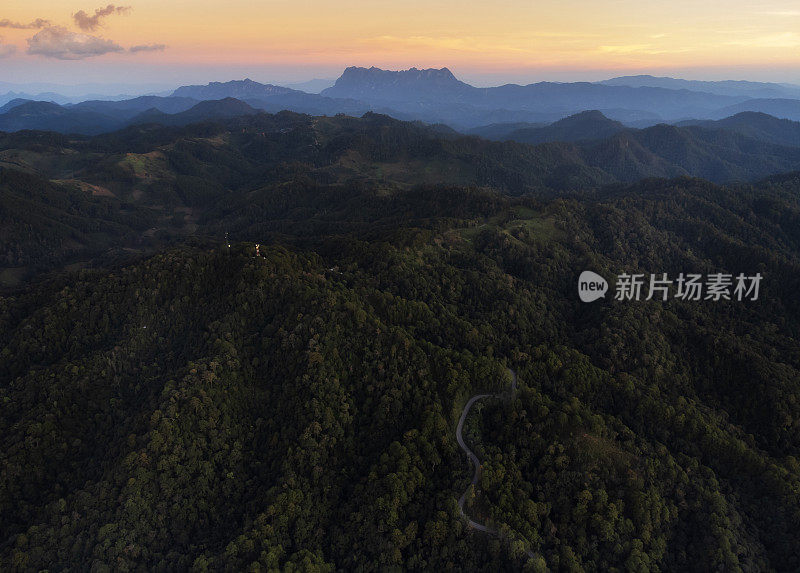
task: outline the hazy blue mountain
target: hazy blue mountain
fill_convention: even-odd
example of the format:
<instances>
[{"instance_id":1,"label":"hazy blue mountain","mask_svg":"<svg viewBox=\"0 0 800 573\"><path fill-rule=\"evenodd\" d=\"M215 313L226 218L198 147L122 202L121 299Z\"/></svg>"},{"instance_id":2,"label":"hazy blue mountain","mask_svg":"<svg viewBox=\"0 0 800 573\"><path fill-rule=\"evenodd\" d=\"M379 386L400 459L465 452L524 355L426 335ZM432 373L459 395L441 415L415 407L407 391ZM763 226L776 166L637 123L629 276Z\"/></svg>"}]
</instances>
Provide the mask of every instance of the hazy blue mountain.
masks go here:
<instances>
[{"instance_id":1,"label":"hazy blue mountain","mask_svg":"<svg viewBox=\"0 0 800 573\"><path fill-rule=\"evenodd\" d=\"M121 119L98 112L69 109L52 102L36 101L29 101L16 106L0 115L0 131L37 130L42 130L91 135L118 129L125 124Z\"/></svg>"},{"instance_id":2,"label":"hazy blue mountain","mask_svg":"<svg viewBox=\"0 0 800 573\"><path fill-rule=\"evenodd\" d=\"M678 122L691 119L720 119L745 111L763 112L781 118L800 120L800 100L788 98L753 98L749 95L790 93L798 87L752 82L699 82L642 76L619 78L598 83L579 82L567 83L542 82L523 86L511 84L487 88L478 88L458 80L448 68L390 71L377 68L348 67L334 85L316 94L280 86L259 83L248 79L178 87L169 98L151 95L132 98L104 97L73 104L64 101L71 99L56 93L47 98L35 97L40 101L52 101L70 110L99 114L108 118L84 116L89 123L82 126L75 115L53 108L45 115L5 118L3 125L11 127L62 130L66 127L79 133L96 133L100 130L116 129L138 115L147 113L154 120L161 116L148 112L153 109L169 115L188 111L196 102L234 98L268 112L288 110L315 115L335 115L341 113L358 116L370 111L404 120L446 124L463 132L476 128L488 128L487 137L501 138L512 130L506 127L488 127L503 124L548 124L587 110L599 110L607 118L635 128L644 128L663 122ZM29 97L14 91L0 97L0 114L8 112ZM550 135L540 134L531 138L549 140ZM49 123L43 119L49 115L60 119ZM560 134L558 138L570 140L572 136Z\"/></svg>"},{"instance_id":3,"label":"hazy blue mountain","mask_svg":"<svg viewBox=\"0 0 800 573\"><path fill-rule=\"evenodd\" d=\"M286 83L285 87L306 92L312 94L318 94L325 89L334 86L336 79L334 78L316 78L308 81L290 83Z\"/></svg>"},{"instance_id":4,"label":"hazy blue mountain","mask_svg":"<svg viewBox=\"0 0 800 573\"><path fill-rule=\"evenodd\" d=\"M184 125L190 123L253 114L260 110L275 112L290 110L317 115L334 115L340 113L360 116L371 110L372 106L351 100L338 100L301 92L293 92L252 100L244 101L233 98L200 101L185 97L142 96L125 101L88 101L77 104L62 106L52 102L39 102L28 100L13 100L0 109L0 131L15 131L27 129L52 131L90 135L117 130L131 124L150 123L160 123L166 125Z\"/></svg>"},{"instance_id":5,"label":"hazy blue mountain","mask_svg":"<svg viewBox=\"0 0 800 573\"><path fill-rule=\"evenodd\" d=\"M552 141L559 141L568 142L586 140L604 139L626 129L622 123L609 119L599 111L594 110L579 113L565 118L545 127L526 127L508 133L500 139L536 144Z\"/></svg>"},{"instance_id":6,"label":"hazy blue mountain","mask_svg":"<svg viewBox=\"0 0 800 573\"><path fill-rule=\"evenodd\" d=\"M739 133L758 140L781 145L800 147L800 122L776 118L770 115L758 112L743 112L721 120L692 120L680 123L679 126L685 126L694 125L710 129L725 130Z\"/></svg>"},{"instance_id":7,"label":"hazy blue mountain","mask_svg":"<svg viewBox=\"0 0 800 573\"><path fill-rule=\"evenodd\" d=\"M781 99L752 99L733 105L724 107L708 118L711 119L720 119L734 115L743 112L761 112L782 119L788 119L794 121L800 121L800 100L783 98Z\"/></svg>"},{"instance_id":8,"label":"hazy blue mountain","mask_svg":"<svg viewBox=\"0 0 800 573\"><path fill-rule=\"evenodd\" d=\"M198 102L187 98L162 98L154 96L146 96L123 102L96 101L64 107L51 102L28 101L14 107L0 115L0 131L41 130L90 135L118 130L131 124L154 123L165 125L182 125L254 114L260 112L244 102L233 98Z\"/></svg>"},{"instance_id":9,"label":"hazy blue mountain","mask_svg":"<svg viewBox=\"0 0 800 573\"><path fill-rule=\"evenodd\" d=\"M178 113L189 109L198 103L198 100L185 97L140 96L135 98L121 101L95 100L86 101L66 107L73 110L90 111L111 115L121 118L131 118L147 110L155 109L168 114Z\"/></svg>"},{"instance_id":10,"label":"hazy blue mountain","mask_svg":"<svg viewBox=\"0 0 800 573\"><path fill-rule=\"evenodd\" d=\"M368 112L382 113L404 121L421 121L431 124L444 124L459 131L493 139L512 139L532 143L548 141L578 141L609 137L625 128L644 128L663 122L678 122L694 118L698 120L718 120L745 111L755 111L800 120L800 100L735 97L711 93L661 87L616 85L601 83L559 83L545 82L523 86L510 84L491 88L477 88L459 80L447 68L422 70L388 71L375 68L349 67L333 86L317 94L246 80L180 87L169 97L148 95L124 100L104 99L64 105L15 99L0 107L0 129L11 131L25 129L48 130L89 135L119 129L135 122L161 123L172 125L251 114L258 110L274 113L286 110L318 116L343 114L360 116ZM740 123L721 126L706 125L712 129L721 128L747 135L757 141L793 145L793 131L765 125L748 127ZM237 100L196 108L197 101ZM681 81L664 85L684 86ZM727 82L711 82L718 87ZM690 85L702 87L702 82Z\"/></svg>"},{"instance_id":11,"label":"hazy blue mountain","mask_svg":"<svg viewBox=\"0 0 800 573\"><path fill-rule=\"evenodd\" d=\"M7 104L12 102L25 101L29 101L37 99L31 94L20 92L12 92L14 91L0 94L0 106L4 106L0 109L6 108Z\"/></svg>"},{"instance_id":12,"label":"hazy blue mountain","mask_svg":"<svg viewBox=\"0 0 800 573\"><path fill-rule=\"evenodd\" d=\"M596 139L612 135L626 128L622 123L610 119L597 110L582 112L551 123L538 123L520 122L498 123L475 127L464 131L466 135L473 135L496 141L505 141L509 140L527 143L538 143L552 141L576 141Z\"/></svg>"},{"instance_id":13,"label":"hazy blue mountain","mask_svg":"<svg viewBox=\"0 0 800 573\"><path fill-rule=\"evenodd\" d=\"M375 106L349 98L331 98L285 87L259 83L245 78L241 81L234 81L222 83L213 82L205 86L183 86L173 91L173 97L191 98L195 101L214 100L233 98L246 102L253 107L271 112L287 110L318 115L333 115L340 113L359 115L376 110Z\"/></svg>"},{"instance_id":14,"label":"hazy blue mountain","mask_svg":"<svg viewBox=\"0 0 800 573\"><path fill-rule=\"evenodd\" d=\"M506 123L497 123L475 127L467 130L464 133L468 135L473 135L492 140L504 140L509 133L524 129L533 129L546 127L549 124L543 123L515 122L510 122Z\"/></svg>"},{"instance_id":15,"label":"hazy blue mountain","mask_svg":"<svg viewBox=\"0 0 800 573\"><path fill-rule=\"evenodd\" d=\"M633 109L609 108L598 108L606 117L622 123L629 127L644 128L664 122L664 118L658 114L650 111L637 110Z\"/></svg>"},{"instance_id":16,"label":"hazy blue mountain","mask_svg":"<svg viewBox=\"0 0 800 573\"><path fill-rule=\"evenodd\" d=\"M347 98L367 101L371 103L416 102L434 102L467 101L472 102L479 97L483 90L457 80L448 68L434 69L421 69L413 68L401 71L392 71L376 68L348 67L336 81L333 86L320 92L326 97Z\"/></svg>"},{"instance_id":17,"label":"hazy blue mountain","mask_svg":"<svg viewBox=\"0 0 800 573\"><path fill-rule=\"evenodd\" d=\"M17 98L7 102L0 107L0 114L3 114L15 107L34 100L23 98Z\"/></svg>"},{"instance_id":18,"label":"hazy blue mountain","mask_svg":"<svg viewBox=\"0 0 800 573\"><path fill-rule=\"evenodd\" d=\"M458 130L463 132L476 127L494 124L514 123L543 124L547 125L567 115L561 112L550 110L530 110L481 107L465 103L452 102L448 103L420 103L416 104L399 102L389 104L385 103L366 104L374 111L407 121L413 121L420 120L429 123L445 123Z\"/></svg>"},{"instance_id":19,"label":"hazy blue mountain","mask_svg":"<svg viewBox=\"0 0 800 573\"><path fill-rule=\"evenodd\" d=\"M127 94L119 94L111 95L99 93L82 93L78 95L69 95L75 91L71 86L59 86L65 91L22 91L12 90L0 95L0 105L4 104L15 99L24 99L36 101L52 101L61 105L66 105L79 103L85 101L95 100L112 101L119 101L131 99L138 96ZM170 95L171 91L165 95ZM2 85L0 82L0 89Z\"/></svg>"},{"instance_id":20,"label":"hazy blue mountain","mask_svg":"<svg viewBox=\"0 0 800 573\"><path fill-rule=\"evenodd\" d=\"M301 92L293 92L286 94L281 94L260 98L246 98L245 101L252 106L272 113L287 110L314 115L333 115L341 113L359 116L369 111L374 111L376 107L360 101L349 99L337 99L325 97L320 95Z\"/></svg>"},{"instance_id":21,"label":"hazy blue mountain","mask_svg":"<svg viewBox=\"0 0 800 573\"><path fill-rule=\"evenodd\" d=\"M439 113L453 116L450 121L455 124L477 126L470 114L485 109L533 112L550 116L550 121L588 109L617 110L621 114L656 115L665 119L680 119L692 117L709 117L715 110L744 101L745 97L735 97L701 92L651 87L614 86L584 82L568 83L543 82L524 86L510 84L498 87L478 88L460 81L446 68L422 70L389 71L376 68L351 67L346 69L334 86L323 91L322 96L357 99L372 104L391 106L401 112L423 114ZM502 121L538 121L530 118L502 119ZM464 107L459 115L452 107L455 103Z\"/></svg>"},{"instance_id":22,"label":"hazy blue mountain","mask_svg":"<svg viewBox=\"0 0 800 573\"><path fill-rule=\"evenodd\" d=\"M176 114L168 114L154 108L147 111L131 119L130 124L157 123L163 125L179 126L208 121L224 119L257 114L259 111L246 103L234 98L225 98L220 100L213 100L201 101L189 109Z\"/></svg>"},{"instance_id":23,"label":"hazy blue mountain","mask_svg":"<svg viewBox=\"0 0 800 573\"><path fill-rule=\"evenodd\" d=\"M678 121L691 118L718 119L736 112L722 113L735 105L746 103L747 96L734 96L654 86L610 85L584 82L568 83L543 82L524 86L511 84L488 88L478 88L458 80L448 68L393 71L376 68L348 67L332 86L317 94L246 80L178 88L172 95L202 100L235 97L259 109L271 112L289 110L317 115L334 115L338 113L357 115L370 111L387 114L402 120L444 123L462 131L482 126L509 123L550 123L588 109L600 110L606 117L621 122L630 127L645 127L666 121Z\"/></svg>"},{"instance_id":24,"label":"hazy blue mountain","mask_svg":"<svg viewBox=\"0 0 800 573\"><path fill-rule=\"evenodd\" d=\"M32 94L57 93L71 99L80 98L84 100L91 99L127 99L140 95L153 95L168 88L171 84L157 83L119 83L95 82L72 84L63 84L48 82L33 82L17 83L0 81L0 90L5 91L23 92ZM86 97L93 94L95 97Z\"/></svg>"},{"instance_id":25,"label":"hazy blue mountain","mask_svg":"<svg viewBox=\"0 0 800 573\"><path fill-rule=\"evenodd\" d=\"M259 99L276 95L284 95L292 93L303 93L286 87L258 83L249 79L225 82L212 82L204 86L200 85L183 86L178 88L171 94L175 97L184 97L199 100L220 100L225 98L248 99Z\"/></svg>"},{"instance_id":26,"label":"hazy blue mountain","mask_svg":"<svg viewBox=\"0 0 800 573\"><path fill-rule=\"evenodd\" d=\"M671 89L696 91L722 95L737 96L742 96L750 98L800 98L800 86L787 84L731 80L717 81L709 81L689 80L667 77L657 77L649 75L635 75L618 77L598 82L602 85L640 87L654 87Z\"/></svg>"},{"instance_id":27,"label":"hazy blue mountain","mask_svg":"<svg viewBox=\"0 0 800 573\"><path fill-rule=\"evenodd\" d=\"M621 109L656 114L664 118L679 117L695 113L703 114L727 104L738 103L742 99L684 90L672 90L661 88L633 88L625 86L605 86L586 82L568 83L543 82L526 86L507 85L495 88L486 88L485 100L510 109L545 109L567 113L575 113L589 109Z\"/></svg>"},{"instance_id":28,"label":"hazy blue mountain","mask_svg":"<svg viewBox=\"0 0 800 573\"><path fill-rule=\"evenodd\" d=\"M20 99L39 101L51 101L60 104L67 104L75 101L75 99L57 92L47 91L49 92L26 92L10 91L0 96L0 104L4 104L13 100Z\"/></svg>"}]
</instances>

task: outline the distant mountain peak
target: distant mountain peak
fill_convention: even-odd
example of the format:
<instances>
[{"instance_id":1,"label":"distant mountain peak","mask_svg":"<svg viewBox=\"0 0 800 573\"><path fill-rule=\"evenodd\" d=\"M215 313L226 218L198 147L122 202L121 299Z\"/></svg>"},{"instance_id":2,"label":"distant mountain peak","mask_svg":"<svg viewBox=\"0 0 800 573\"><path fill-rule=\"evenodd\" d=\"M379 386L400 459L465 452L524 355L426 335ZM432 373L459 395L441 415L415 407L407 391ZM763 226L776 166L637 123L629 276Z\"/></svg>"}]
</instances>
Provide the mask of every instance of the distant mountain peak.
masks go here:
<instances>
[{"instance_id":1,"label":"distant mountain peak","mask_svg":"<svg viewBox=\"0 0 800 573\"><path fill-rule=\"evenodd\" d=\"M592 129L598 131L612 130L613 131L625 129L625 125L620 122L609 118L598 110L587 110L566 117L553 123L550 127L575 127L579 126L585 129Z\"/></svg>"},{"instance_id":2,"label":"distant mountain peak","mask_svg":"<svg viewBox=\"0 0 800 573\"><path fill-rule=\"evenodd\" d=\"M172 97L187 97L199 100L218 100L227 98L246 99L260 99L278 95L283 95L300 92L289 88L268 84L264 84L245 78L246 79L223 82L211 82L204 86L200 85L184 86L180 87L173 92Z\"/></svg>"},{"instance_id":3,"label":"distant mountain peak","mask_svg":"<svg viewBox=\"0 0 800 573\"><path fill-rule=\"evenodd\" d=\"M582 120L593 120L606 121L615 123L619 123L610 119L599 110L587 110L568 116L558 122L565 122Z\"/></svg>"},{"instance_id":4,"label":"distant mountain peak","mask_svg":"<svg viewBox=\"0 0 800 573\"><path fill-rule=\"evenodd\" d=\"M230 109L235 108L256 111L250 105L236 98L230 97L226 97L219 100L206 100L198 103L191 109L231 108Z\"/></svg>"},{"instance_id":5,"label":"distant mountain peak","mask_svg":"<svg viewBox=\"0 0 800 573\"><path fill-rule=\"evenodd\" d=\"M369 68L350 66L344 70L333 86L323 91L322 95L330 97L359 99L364 98L389 102L396 101L406 101L413 98L418 101L451 101L469 93L473 93L477 89L457 79L447 67L420 69L415 67L405 70L385 70L373 66Z\"/></svg>"},{"instance_id":6,"label":"distant mountain peak","mask_svg":"<svg viewBox=\"0 0 800 573\"><path fill-rule=\"evenodd\" d=\"M441 69L431 68L422 69L414 67L405 70L386 70L373 66L369 68L355 66L351 66L346 68L338 80L337 83L341 80L345 81L351 78L376 77L406 79L437 79L450 80L459 83L461 83L447 67L439 68Z\"/></svg>"},{"instance_id":7,"label":"distant mountain peak","mask_svg":"<svg viewBox=\"0 0 800 573\"><path fill-rule=\"evenodd\" d=\"M34 100L23 98L16 98L9 101L0 107L0 113L5 113L10 110L21 105L25 104Z\"/></svg>"},{"instance_id":8,"label":"distant mountain peak","mask_svg":"<svg viewBox=\"0 0 800 573\"><path fill-rule=\"evenodd\" d=\"M446 67L438 69L432 68L422 69L412 68L408 71L416 72L423 75L433 77L438 77L458 81L452 72Z\"/></svg>"},{"instance_id":9,"label":"distant mountain peak","mask_svg":"<svg viewBox=\"0 0 800 573\"><path fill-rule=\"evenodd\" d=\"M587 110L564 118L548 126L540 128L524 128L509 133L506 138L517 141L532 143L541 143L551 141L566 141L564 142L600 139L610 137L625 130L625 126L619 122L608 118L600 110Z\"/></svg>"},{"instance_id":10,"label":"distant mountain peak","mask_svg":"<svg viewBox=\"0 0 800 573\"><path fill-rule=\"evenodd\" d=\"M62 106L54 102L44 101L37 101L29 100L13 107L10 111L16 114L23 115L21 114L63 113L64 109Z\"/></svg>"},{"instance_id":11,"label":"distant mountain peak","mask_svg":"<svg viewBox=\"0 0 800 573\"><path fill-rule=\"evenodd\" d=\"M174 114L166 114L156 109L150 109L132 119L130 124L157 123L168 125L185 125L197 122L218 120L249 115L259 114L259 110L255 109L245 102L230 97L217 100L203 100L187 110Z\"/></svg>"},{"instance_id":12,"label":"distant mountain peak","mask_svg":"<svg viewBox=\"0 0 800 573\"><path fill-rule=\"evenodd\" d=\"M233 80L226 82L211 82L207 85L212 86L257 86L270 85L268 84L261 84L250 79L250 78L246 78L242 80Z\"/></svg>"}]
</instances>

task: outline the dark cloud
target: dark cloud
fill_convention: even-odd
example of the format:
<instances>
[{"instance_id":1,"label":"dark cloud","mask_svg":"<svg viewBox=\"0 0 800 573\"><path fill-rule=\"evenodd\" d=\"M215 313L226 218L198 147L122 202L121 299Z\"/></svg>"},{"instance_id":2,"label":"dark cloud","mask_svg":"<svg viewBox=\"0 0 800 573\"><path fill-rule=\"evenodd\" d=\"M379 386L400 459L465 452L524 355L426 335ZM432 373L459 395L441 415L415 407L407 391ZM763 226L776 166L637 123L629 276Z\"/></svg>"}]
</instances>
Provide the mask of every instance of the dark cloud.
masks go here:
<instances>
[{"instance_id":1,"label":"dark cloud","mask_svg":"<svg viewBox=\"0 0 800 573\"><path fill-rule=\"evenodd\" d=\"M49 21L44 19L38 18L32 22L25 24L11 21L7 19L0 20L0 28L25 29L40 29L49 26Z\"/></svg>"},{"instance_id":2,"label":"dark cloud","mask_svg":"<svg viewBox=\"0 0 800 573\"><path fill-rule=\"evenodd\" d=\"M41 55L47 57L64 60L78 60L110 53L125 51L122 47L110 40L85 34L72 32L61 26L52 26L42 30L27 40L28 44L27 54Z\"/></svg>"},{"instance_id":3,"label":"dark cloud","mask_svg":"<svg viewBox=\"0 0 800 573\"><path fill-rule=\"evenodd\" d=\"M105 7L96 9L93 16L89 16L86 12L81 10L72 16L77 26L83 30L87 30L91 31L99 27L103 18L115 14L122 14L127 12L132 8L123 6L117 6L110 4Z\"/></svg>"},{"instance_id":4,"label":"dark cloud","mask_svg":"<svg viewBox=\"0 0 800 573\"><path fill-rule=\"evenodd\" d=\"M166 49L166 45L162 44L149 44L147 45L138 45L130 47L129 50L132 53L145 52L149 52L162 51Z\"/></svg>"}]
</instances>

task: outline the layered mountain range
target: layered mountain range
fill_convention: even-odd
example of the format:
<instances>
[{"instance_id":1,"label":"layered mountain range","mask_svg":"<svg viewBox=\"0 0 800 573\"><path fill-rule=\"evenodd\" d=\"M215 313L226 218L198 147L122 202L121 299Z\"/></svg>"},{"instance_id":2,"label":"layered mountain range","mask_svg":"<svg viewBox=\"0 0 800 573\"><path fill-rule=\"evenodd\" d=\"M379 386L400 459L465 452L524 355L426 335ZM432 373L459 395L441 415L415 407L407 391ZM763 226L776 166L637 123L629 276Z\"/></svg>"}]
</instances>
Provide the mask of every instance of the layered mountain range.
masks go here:
<instances>
[{"instance_id":1,"label":"layered mountain range","mask_svg":"<svg viewBox=\"0 0 800 573\"><path fill-rule=\"evenodd\" d=\"M257 110L272 112L286 110L317 115L362 115L369 111L386 114L399 119L445 124L457 130L466 131L499 124L548 124L587 110L598 110L608 117L631 127L645 127L663 122L671 123L694 120L718 120L746 111L765 113L781 119L800 120L800 90L797 86L751 82L703 82L641 76L617 78L597 83L580 82L566 83L541 82L522 86L511 84L487 88L476 87L457 79L448 68L389 71L376 68L349 67L330 87L317 94L270 84L262 84L249 79L179 87L167 96L148 96L119 100L89 100L78 103L60 103L15 97L0 107L0 130L11 131L26 129L52 130L67 133L95 134L114 130L137 123L157 121L180 123L180 119L168 119L159 115L185 112L201 101L237 99Z\"/></svg>"}]
</instances>

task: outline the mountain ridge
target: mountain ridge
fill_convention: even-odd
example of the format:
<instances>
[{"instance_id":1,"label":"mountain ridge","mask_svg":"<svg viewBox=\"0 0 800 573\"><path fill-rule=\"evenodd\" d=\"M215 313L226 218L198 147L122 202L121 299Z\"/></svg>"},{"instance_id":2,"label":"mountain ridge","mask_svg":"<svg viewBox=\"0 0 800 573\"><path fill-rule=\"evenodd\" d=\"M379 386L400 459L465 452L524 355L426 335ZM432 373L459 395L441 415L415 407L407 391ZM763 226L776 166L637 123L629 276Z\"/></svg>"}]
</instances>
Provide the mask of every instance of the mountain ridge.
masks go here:
<instances>
[{"instance_id":1,"label":"mountain ridge","mask_svg":"<svg viewBox=\"0 0 800 573\"><path fill-rule=\"evenodd\" d=\"M384 113L402 120L445 124L464 132L492 124L515 123L550 123L587 110L599 110L608 117L632 127L644 127L663 122L677 122L695 119L721 119L742 111L758 111L792 119L800 119L800 100L755 98L727 93L710 93L687 89L686 85L702 87L707 84L681 81L669 84L672 88L639 84L648 83L640 78L637 85L610 85L606 82L541 82L524 85L510 84L485 88L475 87L458 79L449 68L410 69L398 71L350 66L345 70L333 85L317 95L248 79L178 87L170 97L146 96L117 101L96 100L64 105L65 108L109 116L104 120L96 116L90 126L82 131L77 121L58 120L52 123L60 129L66 125L80 133L90 134L117 129L136 114L155 108L169 114L188 110L195 102L234 98L271 113L287 110L318 115L333 115L340 113L358 116L368 112ZM48 129L43 120L27 126L21 119L5 122L9 129ZM16 101L5 110L9 114L20 101Z\"/></svg>"},{"instance_id":2,"label":"mountain ridge","mask_svg":"<svg viewBox=\"0 0 800 573\"><path fill-rule=\"evenodd\" d=\"M478 89L457 79L448 68L434 69L435 68L421 69L413 67L407 70L394 71L381 69L376 67L367 68L352 66L345 69L334 85L322 91L320 95L328 97L345 97L355 99L365 99L389 103L407 100L410 94L415 94L419 101L440 101L443 96L452 97L453 93L461 92L462 96L474 93Z\"/></svg>"},{"instance_id":3,"label":"mountain ridge","mask_svg":"<svg viewBox=\"0 0 800 573\"><path fill-rule=\"evenodd\" d=\"M702 91L724 95L736 94L756 98L783 98L787 97L800 98L800 86L796 85L765 82L758 82L743 80L722 80L716 81L690 80L668 77L660 77L643 74L632 76L622 76L596 82L605 85L627 85L633 87L662 87L670 89L688 89L692 91Z\"/></svg>"},{"instance_id":4,"label":"mountain ridge","mask_svg":"<svg viewBox=\"0 0 800 573\"><path fill-rule=\"evenodd\" d=\"M518 129L506 134L502 139L534 144L552 141L561 141L568 142L586 140L604 139L626 129L625 125L620 122L611 120L598 110L587 110L560 120L544 127Z\"/></svg>"},{"instance_id":5,"label":"mountain ridge","mask_svg":"<svg viewBox=\"0 0 800 573\"><path fill-rule=\"evenodd\" d=\"M298 93L305 93L290 88L269 84L262 84L246 78L242 80L236 80L225 82L214 82L204 85L181 86L172 92L172 97L184 97L199 100L218 100L231 97L238 99L257 98Z\"/></svg>"}]
</instances>

